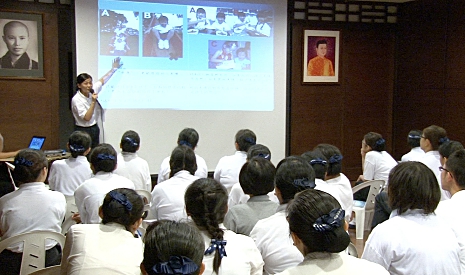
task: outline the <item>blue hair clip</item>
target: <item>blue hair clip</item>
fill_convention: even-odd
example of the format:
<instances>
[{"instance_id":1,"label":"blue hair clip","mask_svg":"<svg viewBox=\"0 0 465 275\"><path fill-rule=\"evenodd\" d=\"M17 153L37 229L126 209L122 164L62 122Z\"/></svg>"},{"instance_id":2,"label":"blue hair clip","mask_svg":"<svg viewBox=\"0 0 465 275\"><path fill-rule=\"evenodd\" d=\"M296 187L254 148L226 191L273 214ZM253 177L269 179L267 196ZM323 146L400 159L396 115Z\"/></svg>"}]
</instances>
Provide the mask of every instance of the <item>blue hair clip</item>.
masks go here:
<instances>
[{"instance_id":1,"label":"blue hair clip","mask_svg":"<svg viewBox=\"0 0 465 275\"><path fill-rule=\"evenodd\" d=\"M410 134L409 133L408 138L415 139L421 139L421 135L414 135Z\"/></svg>"},{"instance_id":2,"label":"blue hair clip","mask_svg":"<svg viewBox=\"0 0 465 275\"><path fill-rule=\"evenodd\" d=\"M84 146L75 144L70 144L69 146L71 151L74 152L83 152L87 149Z\"/></svg>"},{"instance_id":3,"label":"blue hair clip","mask_svg":"<svg viewBox=\"0 0 465 275\"><path fill-rule=\"evenodd\" d=\"M293 184L295 187L299 187L307 189L314 189L316 186L314 182L315 181L311 181L307 178L304 178L300 179L294 179Z\"/></svg>"},{"instance_id":4,"label":"blue hair clip","mask_svg":"<svg viewBox=\"0 0 465 275\"><path fill-rule=\"evenodd\" d=\"M381 138L376 141L376 145L381 145L385 144L386 140L385 142L385 139Z\"/></svg>"},{"instance_id":5,"label":"blue hair clip","mask_svg":"<svg viewBox=\"0 0 465 275\"><path fill-rule=\"evenodd\" d=\"M315 158L317 159L312 159L310 162L311 165L319 164L324 165L328 164L327 163L327 161L320 158Z\"/></svg>"},{"instance_id":6,"label":"blue hair clip","mask_svg":"<svg viewBox=\"0 0 465 275\"><path fill-rule=\"evenodd\" d=\"M442 144L450 141L448 137L444 137L439 139L439 144Z\"/></svg>"},{"instance_id":7,"label":"blue hair clip","mask_svg":"<svg viewBox=\"0 0 465 275\"><path fill-rule=\"evenodd\" d=\"M182 140L177 144L181 145L185 145L191 148L193 148L193 146L188 142L184 140Z\"/></svg>"},{"instance_id":8,"label":"blue hair clip","mask_svg":"<svg viewBox=\"0 0 465 275\"><path fill-rule=\"evenodd\" d=\"M115 156L107 154L98 154L97 157L98 160L115 160Z\"/></svg>"},{"instance_id":9,"label":"blue hair clip","mask_svg":"<svg viewBox=\"0 0 465 275\"><path fill-rule=\"evenodd\" d=\"M186 275L191 274L200 268L189 258L184 256L170 256L169 261L155 264L152 269L156 274L181 274Z\"/></svg>"},{"instance_id":10,"label":"blue hair clip","mask_svg":"<svg viewBox=\"0 0 465 275\"><path fill-rule=\"evenodd\" d=\"M217 250L218 250L220 258L222 258L225 256L227 256L225 249L225 244L226 246L227 242L226 240L221 240L211 239L211 244L206 250L204 254L205 255L209 255L213 253Z\"/></svg>"},{"instance_id":11,"label":"blue hair clip","mask_svg":"<svg viewBox=\"0 0 465 275\"><path fill-rule=\"evenodd\" d=\"M270 154L259 153L259 154L255 156L258 157L264 158L268 160L272 159L271 158Z\"/></svg>"},{"instance_id":12,"label":"blue hair clip","mask_svg":"<svg viewBox=\"0 0 465 275\"><path fill-rule=\"evenodd\" d=\"M110 197L122 205L129 211L133 210L132 209L132 204L127 198L125 194L122 194L114 190L113 190L109 192Z\"/></svg>"},{"instance_id":13,"label":"blue hair clip","mask_svg":"<svg viewBox=\"0 0 465 275\"><path fill-rule=\"evenodd\" d=\"M344 220L345 215L345 211L341 208L337 208L339 209L335 209L331 210L329 214L326 214L318 218L313 225L313 227L316 231L321 232L325 232L332 231L337 228L339 228L342 224Z\"/></svg>"},{"instance_id":14,"label":"blue hair clip","mask_svg":"<svg viewBox=\"0 0 465 275\"><path fill-rule=\"evenodd\" d=\"M343 158L343 156L341 155L334 155L330 157L329 162L331 164L333 164L341 162L341 161Z\"/></svg>"},{"instance_id":15,"label":"blue hair clip","mask_svg":"<svg viewBox=\"0 0 465 275\"><path fill-rule=\"evenodd\" d=\"M123 139L129 142L131 146L138 146L139 144L133 139L129 137L126 137Z\"/></svg>"},{"instance_id":16,"label":"blue hair clip","mask_svg":"<svg viewBox=\"0 0 465 275\"><path fill-rule=\"evenodd\" d=\"M22 166L31 167L33 166L33 162L22 157L20 157L15 159L13 164L16 166L20 165Z\"/></svg>"},{"instance_id":17,"label":"blue hair clip","mask_svg":"<svg viewBox=\"0 0 465 275\"><path fill-rule=\"evenodd\" d=\"M256 143L255 139L248 137L244 139L244 140L252 145L255 145Z\"/></svg>"}]
</instances>

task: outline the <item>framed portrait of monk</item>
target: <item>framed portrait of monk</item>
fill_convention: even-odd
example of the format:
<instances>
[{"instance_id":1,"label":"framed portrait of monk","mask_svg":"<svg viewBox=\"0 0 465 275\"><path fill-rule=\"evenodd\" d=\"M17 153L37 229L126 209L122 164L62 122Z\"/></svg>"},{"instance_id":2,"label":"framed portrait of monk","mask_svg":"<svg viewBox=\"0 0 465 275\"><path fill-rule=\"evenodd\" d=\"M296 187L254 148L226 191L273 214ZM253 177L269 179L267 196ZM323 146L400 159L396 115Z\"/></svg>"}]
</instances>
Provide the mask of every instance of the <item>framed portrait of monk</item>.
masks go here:
<instances>
[{"instance_id":1,"label":"framed portrait of monk","mask_svg":"<svg viewBox=\"0 0 465 275\"><path fill-rule=\"evenodd\" d=\"M43 79L44 75L43 70L43 56L42 23L42 14L20 12L0 11L0 30L1 34L0 49L0 77L5 78L34 78Z\"/></svg>"},{"instance_id":2,"label":"framed portrait of monk","mask_svg":"<svg viewBox=\"0 0 465 275\"><path fill-rule=\"evenodd\" d=\"M339 47L340 41L340 31L324 30L304 30L303 67L303 83L312 83L339 84L339 55L340 51Z\"/></svg>"}]
</instances>

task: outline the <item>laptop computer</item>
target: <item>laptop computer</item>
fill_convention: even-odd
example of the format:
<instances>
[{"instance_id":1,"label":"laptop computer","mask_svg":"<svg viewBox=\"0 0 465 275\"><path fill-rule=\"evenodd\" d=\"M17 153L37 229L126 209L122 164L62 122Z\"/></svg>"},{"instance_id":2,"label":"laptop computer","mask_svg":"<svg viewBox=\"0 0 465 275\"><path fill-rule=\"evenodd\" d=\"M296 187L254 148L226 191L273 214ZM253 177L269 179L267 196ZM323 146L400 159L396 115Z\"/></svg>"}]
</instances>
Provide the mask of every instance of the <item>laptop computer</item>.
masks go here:
<instances>
[{"instance_id":1,"label":"laptop computer","mask_svg":"<svg viewBox=\"0 0 465 275\"><path fill-rule=\"evenodd\" d=\"M33 136L31 139L29 146L30 149L41 150L43 146L45 141L45 137L39 136Z\"/></svg>"}]
</instances>

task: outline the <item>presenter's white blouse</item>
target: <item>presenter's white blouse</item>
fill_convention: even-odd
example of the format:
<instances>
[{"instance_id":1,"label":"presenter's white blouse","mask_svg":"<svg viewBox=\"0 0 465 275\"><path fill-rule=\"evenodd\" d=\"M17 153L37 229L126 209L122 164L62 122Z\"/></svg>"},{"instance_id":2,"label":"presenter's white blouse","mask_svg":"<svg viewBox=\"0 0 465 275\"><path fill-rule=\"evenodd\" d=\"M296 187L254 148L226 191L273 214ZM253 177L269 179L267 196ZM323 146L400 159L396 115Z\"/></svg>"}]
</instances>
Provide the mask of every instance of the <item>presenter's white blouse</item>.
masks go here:
<instances>
[{"instance_id":1,"label":"presenter's white blouse","mask_svg":"<svg viewBox=\"0 0 465 275\"><path fill-rule=\"evenodd\" d=\"M103 111L100 104L96 104L93 115L89 121L84 120L84 117L92 102L92 96L90 93L88 97L86 97L78 90L73 97L71 102L71 106L74 119L77 126L85 127L89 127L95 125L103 113ZM99 80L93 85L94 92L98 93L101 90L102 84Z\"/></svg>"},{"instance_id":2,"label":"presenter's white blouse","mask_svg":"<svg viewBox=\"0 0 465 275\"><path fill-rule=\"evenodd\" d=\"M151 177L147 161L138 156L137 153L127 152L122 152L118 154L118 166L114 173L123 176L127 178L133 182L135 186L135 190L145 190L151 193L152 187Z\"/></svg>"},{"instance_id":3,"label":"presenter's white blouse","mask_svg":"<svg viewBox=\"0 0 465 275\"><path fill-rule=\"evenodd\" d=\"M77 188L74 194L75 198L75 203L78 208L82 223L87 224L95 224L100 223L101 220L98 214L98 210L101 205L106 194L111 191L118 188L122 188L135 189L133 182L126 178L111 172L104 172L100 171Z\"/></svg>"},{"instance_id":4,"label":"presenter's white blouse","mask_svg":"<svg viewBox=\"0 0 465 275\"><path fill-rule=\"evenodd\" d=\"M141 239L135 237L121 225L116 223L109 223L107 224L81 224L73 225L67 233L65 245L63 251L63 257L61 267L61 274L76 275L113 274L140 275L140 265L143 259L143 244Z\"/></svg>"},{"instance_id":5,"label":"presenter's white blouse","mask_svg":"<svg viewBox=\"0 0 465 275\"><path fill-rule=\"evenodd\" d=\"M450 227L444 223L434 214L425 215L423 210L415 209L417 210L408 210L400 215L394 210L388 220L376 226L370 235L365 246L362 258L381 265L392 275L427 275L450 274L460 274L459 245L456 236Z\"/></svg>"},{"instance_id":6,"label":"presenter's white blouse","mask_svg":"<svg viewBox=\"0 0 465 275\"><path fill-rule=\"evenodd\" d=\"M92 171L90 167L90 164L85 156L78 156L77 158L69 157L71 158L60 160L55 160L52 164L48 178L50 189L60 192L66 196L73 196L76 189L85 181L92 177Z\"/></svg>"}]
</instances>

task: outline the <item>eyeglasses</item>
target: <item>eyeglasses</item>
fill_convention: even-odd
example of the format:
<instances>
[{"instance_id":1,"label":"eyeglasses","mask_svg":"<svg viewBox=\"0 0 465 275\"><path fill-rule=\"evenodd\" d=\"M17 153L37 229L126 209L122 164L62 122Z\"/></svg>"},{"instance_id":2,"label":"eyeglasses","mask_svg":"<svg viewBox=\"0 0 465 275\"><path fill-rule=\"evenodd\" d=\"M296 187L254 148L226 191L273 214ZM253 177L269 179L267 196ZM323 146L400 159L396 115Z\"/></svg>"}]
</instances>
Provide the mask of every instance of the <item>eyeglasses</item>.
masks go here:
<instances>
[{"instance_id":1,"label":"eyeglasses","mask_svg":"<svg viewBox=\"0 0 465 275\"><path fill-rule=\"evenodd\" d=\"M440 165L439 170L440 172L445 171L449 173L451 172L445 168L441 166Z\"/></svg>"}]
</instances>

